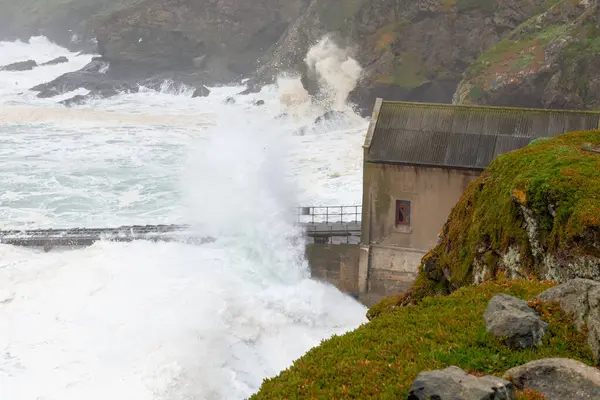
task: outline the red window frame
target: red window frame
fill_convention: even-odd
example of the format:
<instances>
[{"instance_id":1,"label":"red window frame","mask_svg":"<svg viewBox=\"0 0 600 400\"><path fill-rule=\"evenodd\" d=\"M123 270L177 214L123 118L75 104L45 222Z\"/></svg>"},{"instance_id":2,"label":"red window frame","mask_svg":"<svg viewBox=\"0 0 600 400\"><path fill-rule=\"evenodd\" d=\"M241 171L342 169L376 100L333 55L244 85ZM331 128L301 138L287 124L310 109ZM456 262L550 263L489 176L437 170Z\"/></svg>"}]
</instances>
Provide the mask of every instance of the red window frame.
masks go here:
<instances>
[{"instance_id":1,"label":"red window frame","mask_svg":"<svg viewBox=\"0 0 600 400\"><path fill-rule=\"evenodd\" d=\"M396 226L406 226L410 225L410 202L403 200L396 200L396 204L395 223ZM403 218L402 221L399 217L401 211Z\"/></svg>"}]
</instances>

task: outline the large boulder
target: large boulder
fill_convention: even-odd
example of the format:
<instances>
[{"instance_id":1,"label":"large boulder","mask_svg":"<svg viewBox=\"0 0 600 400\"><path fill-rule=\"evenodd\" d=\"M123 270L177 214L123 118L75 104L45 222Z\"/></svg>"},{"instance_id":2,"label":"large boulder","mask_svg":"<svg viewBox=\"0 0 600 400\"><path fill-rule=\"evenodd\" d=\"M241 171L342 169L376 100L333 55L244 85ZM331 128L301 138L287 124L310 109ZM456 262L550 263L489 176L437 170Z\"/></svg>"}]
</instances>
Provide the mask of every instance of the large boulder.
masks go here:
<instances>
[{"instance_id":1,"label":"large boulder","mask_svg":"<svg viewBox=\"0 0 600 400\"><path fill-rule=\"evenodd\" d=\"M409 391L408 400L454 400L458 399L465 400L512 400L516 398L514 386L510 381L491 376L476 377L468 374L458 367L452 366L443 370L439 370L424 372L420 373L413 383Z\"/></svg>"},{"instance_id":2,"label":"large boulder","mask_svg":"<svg viewBox=\"0 0 600 400\"><path fill-rule=\"evenodd\" d=\"M575 279L547 290L539 295L538 299L548 302L554 302L558 303L563 311L573 315L576 327L580 329L587 328L588 344L596 360L600 362L600 283L595 281L584 279Z\"/></svg>"},{"instance_id":3,"label":"large boulder","mask_svg":"<svg viewBox=\"0 0 600 400\"><path fill-rule=\"evenodd\" d=\"M529 388L535 390L545 396L546 400L585 400L600 399L600 371L575 360L560 358L552 358L533 361L509 370L504 374L504 379L511 380L517 388L521 390Z\"/></svg>"},{"instance_id":4,"label":"large boulder","mask_svg":"<svg viewBox=\"0 0 600 400\"><path fill-rule=\"evenodd\" d=\"M520 349L533 347L541 344L543 336L548 332L548 325L542 320L534 309L530 308L526 302L509 295L504 294L500 294L493 297L488 304L484 316L487 331L500 338L511 348Z\"/></svg>"},{"instance_id":5,"label":"large boulder","mask_svg":"<svg viewBox=\"0 0 600 400\"><path fill-rule=\"evenodd\" d=\"M600 4L596 1L579 1L561 0L548 11L527 21L516 29L504 40L484 53L467 69L454 97L454 103L467 104L578 109L595 109L600 107L600 52L598 48L600 41L600 29L598 25L600 10Z\"/></svg>"},{"instance_id":6,"label":"large boulder","mask_svg":"<svg viewBox=\"0 0 600 400\"><path fill-rule=\"evenodd\" d=\"M24 71L31 70L36 67L38 66L37 62L33 60L26 60L28 61L17 62L13 63L0 67L0 71Z\"/></svg>"}]
</instances>

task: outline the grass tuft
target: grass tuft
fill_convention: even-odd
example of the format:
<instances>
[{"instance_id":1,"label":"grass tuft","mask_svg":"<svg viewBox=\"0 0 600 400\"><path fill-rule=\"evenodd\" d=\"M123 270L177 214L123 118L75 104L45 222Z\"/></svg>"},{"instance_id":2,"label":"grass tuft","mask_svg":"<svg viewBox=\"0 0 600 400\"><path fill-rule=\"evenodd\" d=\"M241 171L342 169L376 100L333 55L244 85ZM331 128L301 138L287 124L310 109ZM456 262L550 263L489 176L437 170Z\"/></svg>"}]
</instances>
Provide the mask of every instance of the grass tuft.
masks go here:
<instances>
[{"instance_id":1,"label":"grass tuft","mask_svg":"<svg viewBox=\"0 0 600 400\"><path fill-rule=\"evenodd\" d=\"M499 293L505 293L524 299L533 299L553 283L518 280L501 283L488 282L478 286L465 287L448 296L425 298L418 306L398 307L349 333L331 338L310 351L277 377L265 380L259 392L250 399L256 399L376 398L405 398L415 377L422 371L440 369L455 365L473 374L490 374L501 376L506 370L533 360L551 357L569 357L594 366L593 360L586 343L585 333L577 331L572 324L572 319L563 314L555 305L532 302L549 326L549 333L538 348L522 350L511 350L486 331L483 314L490 298ZM525 400L541 399L532 393L522 392L519 398Z\"/></svg>"}]
</instances>

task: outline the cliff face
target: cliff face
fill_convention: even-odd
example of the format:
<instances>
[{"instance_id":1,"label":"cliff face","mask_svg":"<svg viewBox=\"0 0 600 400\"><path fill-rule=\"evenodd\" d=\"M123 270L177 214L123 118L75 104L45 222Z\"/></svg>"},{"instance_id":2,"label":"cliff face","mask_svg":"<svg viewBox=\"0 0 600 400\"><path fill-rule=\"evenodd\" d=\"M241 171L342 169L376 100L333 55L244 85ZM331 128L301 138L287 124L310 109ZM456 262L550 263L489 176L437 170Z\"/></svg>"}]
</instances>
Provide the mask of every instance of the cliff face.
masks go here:
<instances>
[{"instance_id":1,"label":"cliff face","mask_svg":"<svg viewBox=\"0 0 600 400\"><path fill-rule=\"evenodd\" d=\"M205 71L212 82L230 82L241 74L248 74L256 70L256 60L278 40L289 24L299 17L306 7L305 0L259 0L250 2L235 0L144 0L113 14L96 30L99 50L105 59L115 64L131 63L158 70L179 69L193 69Z\"/></svg>"},{"instance_id":2,"label":"cliff face","mask_svg":"<svg viewBox=\"0 0 600 400\"><path fill-rule=\"evenodd\" d=\"M398 100L450 102L465 69L484 51L499 42L501 38L532 16L544 11L548 6L548 0L512 0L490 1L452 0L380 0L376 1L356 0L312 0L306 12L290 26L282 38L264 58L265 62L258 72L259 79L263 82L270 82L277 73L285 69L306 73L303 62L307 49L321 38L324 34L331 33L338 36L342 45L348 45L353 50L353 55L365 69L360 88L354 92L352 98L364 107L371 109L375 96Z\"/></svg>"},{"instance_id":3,"label":"cliff face","mask_svg":"<svg viewBox=\"0 0 600 400\"><path fill-rule=\"evenodd\" d=\"M484 53L467 69L464 80L460 83L454 98L455 103L557 108L594 109L600 107L600 4L595 0L578 1L564 0L559 2L543 14L530 19L517 28L504 40Z\"/></svg>"},{"instance_id":4,"label":"cliff face","mask_svg":"<svg viewBox=\"0 0 600 400\"><path fill-rule=\"evenodd\" d=\"M105 18L112 13L133 4L139 0L24 0L18 1L0 0L0 38L13 40L17 38L26 39L34 35L45 35L58 43L72 48L77 47L94 50L96 45L89 41L95 37L93 30ZM70 41L75 33L81 43L77 44Z\"/></svg>"},{"instance_id":5,"label":"cliff face","mask_svg":"<svg viewBox=\"0 0 600 400\"><path fill-rule=\"evenodd\" d=\"M382 309L419 300L425 296L435 294L447 294L465 285L502 278L532 278L562 282L575 278L600 279L600 131L566 133L551 139L539 140L522 149L498 157L478 179L470 184L450 215L442 231L438 244L422 259L417 280L407 294L387 299L372 309L372 315L379 313Z\"/></svg>"}]
</instances>

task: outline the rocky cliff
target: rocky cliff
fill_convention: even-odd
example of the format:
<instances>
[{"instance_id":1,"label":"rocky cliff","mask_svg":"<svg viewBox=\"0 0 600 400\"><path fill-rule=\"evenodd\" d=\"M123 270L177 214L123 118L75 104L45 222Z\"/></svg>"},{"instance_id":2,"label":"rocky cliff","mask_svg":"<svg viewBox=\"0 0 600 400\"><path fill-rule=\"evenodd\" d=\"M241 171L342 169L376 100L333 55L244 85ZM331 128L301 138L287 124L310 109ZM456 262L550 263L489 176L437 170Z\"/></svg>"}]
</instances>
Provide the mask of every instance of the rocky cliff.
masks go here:
<instances>
[{"instance_id":1,"label":"rocky cliff","mask_svg":"<svg viewBox=\"0 0 600 400\"><path fill-rule=\"evenodd\" d=\"M114 13L96 29L99 52L108 61L115 65L127 63L156 70L189 69L204 71L208 80L212 82L228 83L241 76L250 74L257 69L257 61L280 37L287 27L301 15L307 5L304 0L259 0L251 2L235 0L143 0Z\"/></svg>"},{"instance_id":2,"label":"rocky cliff","mask_svg":"<svg viewBox=\"0 0 600 400\"><path fill-rule=\"evenodd\" d=\"M0 0L0 39L7 39L11 40L18 39L26 40L32 35L43 35L60 44L72 48L94 51L96 47L94 41L95 36L94 29L101 24L104 19L112 13L133 4L139 0L23 0L19 1L5 0Z\"/></svg>"},{"instance_id":3,"label":"rocky cliff","mask_svg":"<svg viewBox=\"0 0 600 400\"><path fill-rule=\"evenodd\" d=\"M358 89L352 95L352 99L364 108L371 109L375 96L398 100L450 102L465 69L478 58L481 53L498 43L506 35L532 16L537 15L549 7L550 0L512 0L490 1L452 0L380 0L376 1L354 0L312 0L305 13L292 24L277 44L264 56L264 65L257 71L260 82L270 82L277 73L283 70L297 71L308 75L303 60L309 47L318 41L324 34L331 33L338 37L341 44L350 48L353 55L365 69ZM308 76L306 80L317 80L316 76Z\"/></svg>"},{"instance_id":4,"label":"rocky cliff","mask_svg":"<svg viewBox=\"0 0 600 400\"><path fill-rule=\"evenodd\" d=\"M386 299L372 309L372 316L384 309L417 301L428 295L447 294L463 286L488 280L510 278L533 278L563 282L575 278L600 279L600 131L566 133L554 138L534 141L527 147L498 157L478 179L470 184L450 215L442 230L438 244L422 260L416 282L407 293Z\"/></svg>"},{"instance_id":5,"label":"rocky cliff","mask_svg":"<svg viewBox=\"0 0 600 400\"><path fill-rule=\"evenodd\" d=\"M597 109L600 105L600 4L593 0L580 1L562 0L542 14L526 21L495 46L482 54L466 71L464 80L460 84L454 98L454 103L521 106L530 107L585 109Z\"/></svg>"}]
</instances>

